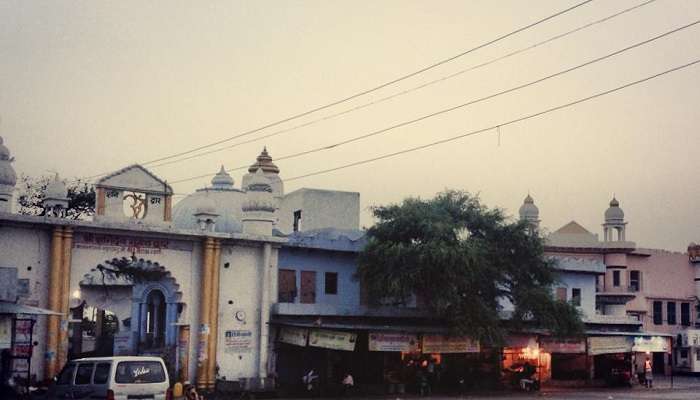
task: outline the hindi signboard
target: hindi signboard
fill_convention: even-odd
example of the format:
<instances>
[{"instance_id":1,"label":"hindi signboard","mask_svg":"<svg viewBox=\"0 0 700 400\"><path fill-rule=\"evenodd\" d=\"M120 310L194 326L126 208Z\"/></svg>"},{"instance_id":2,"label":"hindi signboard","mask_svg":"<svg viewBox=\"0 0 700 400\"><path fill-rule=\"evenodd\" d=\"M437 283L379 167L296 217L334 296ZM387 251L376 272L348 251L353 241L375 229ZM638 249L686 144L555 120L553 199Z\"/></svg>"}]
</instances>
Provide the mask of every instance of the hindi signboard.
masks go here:
<instances>
[{"instance_id":1,"label":"hindi signboard","mask_svg":"<svg viewBox=\"0 0 700 400\"><path fill-rule=\"evenodd\" d=\"M638 352L670 352L669 340L670 339L666 337L656 336L645 337L639 336L634 338L634 343L631 351Z\"/></svg>"},{"instance_id":2,"label":"hindi signboard","mask_svg":"<svg viewBox=\"0 0 700 400\"><path fill-rule=\"evenodd\" d=\"M549 353L578 354L586 352L586 343L581 339L564 339L542 338L540 341L540 346L542 350Z\"/></svg>"},{"instance_id":3,"label":"hindi signboard","mask_svg":"<svg viewBox=\"0 0 700 400\"><path fill-rule=\"evenodd\" d=\"M419 341L417 335L413 334L394 333L388 332L384 333L380 332L373 332L369 334L369 351L400 352L415 352L419 351Z\"/></svg>"},{"instance_id":4,"label":"hindi signboard","mask_svg":"<svg viewBox=\"0 0 700 400\"><path fill-rule=\"evenodd\" d=\"M590 355L611 354L632 352L632 341L630 337L622 336L603 336L601 337L588 337L588 354Z\"/></svg>"},{"instance_id":5,"label":"hindi signboard","mask_svg":"<svg viewBox=\"0 0 700 400\"><path fill-rule=\"evenodd\" d=\"M281 342L303 347L307 345L308 334L308 330L306 329L291 327L282 327L279 333L278 340Z\"/></svg>"},{"instance_id":6,"label":"hindi signboard","mask_svg":"<svg viewBox=\"0 0 700 400\"><path fill-rule=\"evenodd\" d=\"M355 347L356 339L357 335L354 333L335 331L325 330L312 330L309 335L309 346L325 348L338 350L353 351Z\"/></svg>"},{"instance_id":7,"label":"hindi signboard","mask_svg":"<svg viewBox=\"0 0 700 400\"><path fill-rule=\"evenodd\" d=\"M424 335L422 339L422 353L478 353L480 350L479 343L465 336L428 335Z\"/></svg>"},{"instance_id":8,"label":"hindi signboard","mask_svg":"<svg viewBox=\"0 0 700 400\"><path fill-rule=\"evenodd\" d=\"M252 341L253 339L251 330L226 330L224 337L224 353L250 353L252 350Z\"/></svg>"}]
</instances>

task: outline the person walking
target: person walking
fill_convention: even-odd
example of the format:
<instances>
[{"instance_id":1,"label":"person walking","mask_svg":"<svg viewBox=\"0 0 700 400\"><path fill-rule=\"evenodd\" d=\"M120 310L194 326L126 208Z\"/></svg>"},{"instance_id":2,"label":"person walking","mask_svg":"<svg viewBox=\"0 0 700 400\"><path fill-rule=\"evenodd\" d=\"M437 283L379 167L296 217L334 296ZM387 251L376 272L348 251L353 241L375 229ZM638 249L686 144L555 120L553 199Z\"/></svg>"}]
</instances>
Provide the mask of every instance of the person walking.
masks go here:
<instances>
[{"instance_id":1,"label":"person walking","mask_svg":"<svg viewBox=\"0 0 700 400\"><path fill-rule=\"evenodd\" d=\"M651 361L649 357L647 357L644 364L645 384L647 388L652 388L653 386L653 380L652 365Z\"/></svg>"}]
</instances>

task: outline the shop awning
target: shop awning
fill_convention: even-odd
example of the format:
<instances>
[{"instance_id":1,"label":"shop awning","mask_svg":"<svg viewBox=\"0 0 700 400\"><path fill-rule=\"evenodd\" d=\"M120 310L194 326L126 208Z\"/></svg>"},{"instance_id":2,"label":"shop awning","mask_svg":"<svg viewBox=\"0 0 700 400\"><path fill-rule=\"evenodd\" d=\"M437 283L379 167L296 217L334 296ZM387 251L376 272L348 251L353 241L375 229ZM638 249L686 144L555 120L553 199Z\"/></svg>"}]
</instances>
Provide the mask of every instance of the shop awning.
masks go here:
<instances>
[{"instance_id":1,"label":"shop awning","mask_svg":"<svg viewBox=\"0 0 700 400\"><path fill-rule=\"evenodd\" d=\"M11 302L7 301L0 300L0 314L15 314L38 315L61 315L63 314L54 311L37 307L24 305Z\"/></svg>"},{"instance_id":2,"label":"shop awning","mask_svg":"<svg viewBox=\"0 0 700 400\"><path fill-rule=\"evenodd\" d=\"M444 334L448 333L447 327L423 325L402 325L360 322L356 323L324 322L320 325L313 322L281 320L274 320L269 323L273 325L306 328L313 328L341 330L360 331L373 331L394 332L417 333L435 333Z\"/></svg>"}]
</instances>

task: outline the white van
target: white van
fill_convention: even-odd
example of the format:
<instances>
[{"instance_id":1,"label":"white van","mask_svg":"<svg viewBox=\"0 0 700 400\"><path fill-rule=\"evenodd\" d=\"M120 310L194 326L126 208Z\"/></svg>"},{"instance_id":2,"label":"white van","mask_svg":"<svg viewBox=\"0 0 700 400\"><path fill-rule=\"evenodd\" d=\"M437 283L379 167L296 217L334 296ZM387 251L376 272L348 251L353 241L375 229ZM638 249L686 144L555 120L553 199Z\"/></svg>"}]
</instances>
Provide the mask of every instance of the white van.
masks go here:
<instances>
[{"instance_id":1,"label":"white van","mask_svg":"<svg viewBox=\"0 0 700 400\"><path fill-rule=\"evenodd\" d=\"M48 399L91 399L114 400L171 400L172 396L167 369L162 359L158 357L124 356L84 358L69 361L50 386L48 394Z\"/></svg>"}]
</instances>

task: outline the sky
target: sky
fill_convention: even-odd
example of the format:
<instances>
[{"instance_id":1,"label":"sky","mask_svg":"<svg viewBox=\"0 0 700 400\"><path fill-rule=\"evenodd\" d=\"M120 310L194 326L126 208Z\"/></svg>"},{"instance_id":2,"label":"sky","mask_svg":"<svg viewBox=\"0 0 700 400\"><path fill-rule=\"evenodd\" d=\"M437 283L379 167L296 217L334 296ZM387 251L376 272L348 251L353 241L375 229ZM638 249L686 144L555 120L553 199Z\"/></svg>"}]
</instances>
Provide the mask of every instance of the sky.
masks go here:
<instances>
[{"instance_id":1,"label":"sky","mask_svg":"<svg viewBox=\"0 0 700 400\"><path fill-rule=\"evenodd\" d=\"M92 176L188 150L246 132L372 88L451 57L574 5L582 0L424 1L182 1L120 2L0 0L0 134L12 152L17 173L33 176L58 172L65 178ZM700 242L700 134L700 65L695 65L581 104L451 142L367 164L287 182L286 191L308 187L360 192L363 226L372 225L370 206L399 202L409 196L428 198L447 188L477 193L485 204L515 216L528 191L536 201L544 229L552 232L573 219L602 237L603 214L613 194L618 199L627 219L627 238L644 247L684 250L690 241ZM307 126L196 158L150 169L169 182L251 164L264 145L274 158L332 144L527 83L583 63L700 19L700 2L693 0L660 0L527 51L370 106L360 107L497 58L644 2L595 0L563 15L410 78L339 105L227 142L226 146L310 122ZM522 89L362 140L278 163L283 180L494 126L622 85L700 59L700 24L602 61ZM210 177L173 184L178 196L208 185ZM231 172L238 187L244 170ZM356 107L361 109L328 119L322 119Z\"/></svg>"}]
</instances>

